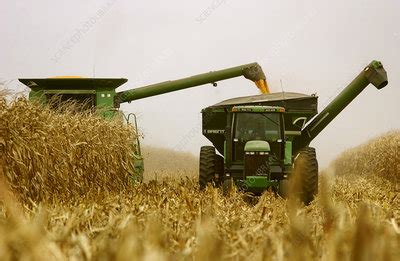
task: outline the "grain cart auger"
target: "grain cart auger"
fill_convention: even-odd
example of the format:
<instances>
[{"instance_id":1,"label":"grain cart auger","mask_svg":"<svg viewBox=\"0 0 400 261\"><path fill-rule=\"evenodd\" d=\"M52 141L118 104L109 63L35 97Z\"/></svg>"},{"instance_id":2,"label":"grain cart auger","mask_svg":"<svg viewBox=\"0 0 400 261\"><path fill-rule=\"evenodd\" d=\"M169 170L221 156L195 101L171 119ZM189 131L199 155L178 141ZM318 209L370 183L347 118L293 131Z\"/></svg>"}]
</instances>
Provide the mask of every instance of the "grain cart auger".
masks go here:
<instances>
[{"instance_id":1,"label":"grain cart auger","mask_svg":"<svg viewBox=\"0 0 400 261\"><path fill-rule=\"evenodd\" d=\"M62 102L70 100L83 104L82 109L91 109L96 108L101 115L106 118L112 118L122 114L119 110L120 104L148 97L211 83L215 86L217 81L243 76L248 79L254 81L262 93L268 93L268 87L266 82L264 73L261 68L257 63L253 63L197 75L177 80L163 82L129 90L116 92L117 88L128 81L124 78L85 78L69 76L65 77L24 79L18 80L30 88L29 99L51 104L51 106L56 107ZM134 176L141 179L144 169L143 159L141 154L139 141L137 138L133 153L135 170ZM132 115L134 122L133 127L137 127L135 115L130 114L124 118L128 120Z\"/></svg>"},{"instance_id":2,"label":"grain cart auger","mask_svg":"<svg viewBox=\"0 0 400 261\"><path fill-rule=\"evenodd\" d=\"M317 96L287 92L266 94L235 98L218 103L202 110L202 119L203 135L210 140L213 145L201 147L200 154L199 184L202 189L209 183L220 185L227 191L234 185L241 189L258 194L271 187L284 197L286 195L287 180L293 175L300 175L301 182L298 194L306 205L311 202L318 189L318 165L315 149L309 146L310 142L371 82L379 90L388 84L386 72L380 62L372 61L322 112L317 115Z\"/></svg>"}]
</instances>

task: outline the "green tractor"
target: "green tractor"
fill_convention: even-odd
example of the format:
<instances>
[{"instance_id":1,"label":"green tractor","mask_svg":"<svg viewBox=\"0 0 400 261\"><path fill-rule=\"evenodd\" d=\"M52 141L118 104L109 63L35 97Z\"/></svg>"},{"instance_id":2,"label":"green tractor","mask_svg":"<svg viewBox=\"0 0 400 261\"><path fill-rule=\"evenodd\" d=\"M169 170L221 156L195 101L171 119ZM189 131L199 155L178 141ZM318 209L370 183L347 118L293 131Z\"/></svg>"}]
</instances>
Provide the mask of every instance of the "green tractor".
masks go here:
<instances>
[{"instance_id":1,"label":"green tractor","mask_svg":"<svg viewBox=\"0 0 400 261\"><path fill-rule=\"evenodd\" d=\"M263 92L268 92L264 73L261 68L256 62L244 65L197 75L177 80L158 83L138 88L117 92L117 88L128 81L124 78L85 78L70 76L50 78L29 78L19 79L19 81L30 88L29 99L38 101L44 104L48 103L54 107L58 107L62 103L66 101L74 101L81 104L83 109L96 109L104 118L108 119L121 116L120 104L148 97L202 85L210 83L216 86L216 82L227 79L242 76L256 83L257 87ZM137 138L132 153L135 173L131 173L136 180L142 180L143 176L144 168L143 158L141 152L139 138ZM132 112L128 115L124 115L125 120L131 123L137 133L137 126L136 117Z\"/></svg>"},{"instance_id":2,"label":"green tractor","mask_svg":"<svg viewBox=\"0 0 400 261\"><path fill-rule=\"evenodd\" d=\"M386 72L380 62L373 61L318 115L317 106L317 96L289 92L273 93L229 99L202 110L202 128L203 134L214 146L202 146L200 152L199 187L204 188L210 183L223 187L226 192L234 186L245 191L260 194L270 187L284 197L288 192L288 180L293 176L297 176L301 182L298 192L301 200L307 205L311 202L318 190L318 163L315 149L308 145L370 82L379 90L388 84Z\"/></svg>"}]
</instances>

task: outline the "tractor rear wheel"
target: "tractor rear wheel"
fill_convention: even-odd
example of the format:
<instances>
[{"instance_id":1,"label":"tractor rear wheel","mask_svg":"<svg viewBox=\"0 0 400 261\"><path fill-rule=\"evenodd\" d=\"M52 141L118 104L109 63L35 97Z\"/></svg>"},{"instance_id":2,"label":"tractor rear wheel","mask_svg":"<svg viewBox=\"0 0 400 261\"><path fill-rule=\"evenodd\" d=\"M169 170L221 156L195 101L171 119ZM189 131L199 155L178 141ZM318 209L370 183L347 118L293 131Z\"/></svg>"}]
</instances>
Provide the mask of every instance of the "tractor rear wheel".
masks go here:
<instances>
[{"instance_id":1,"label":"tractor rear wheel","mask_svg":"<svg viewBox=\"0 0 400 261\"><path fill-rule=\"evenodd\" d=\"M318 192L318 161L317 161L315 148L309 147L305 147L300 150L295 160L293 173L297 178L298 189L297 190L299 198L306 205L310 204L314 197Z\"/></svg>"},{"instance_id":2,"label":"tractor rear wheel","mask_svg":"<svg viewBox=\"0 0 400 261\"><path fill-rule=\"evenodd\" d=\"M216 186L220 186L222 183L224 166L223 157L215 153L215 148L212 146L202 146L200 152L200 156L199 177L199 181L200 189L204 189L209 183Z\"/></svg>"}]
</instances>

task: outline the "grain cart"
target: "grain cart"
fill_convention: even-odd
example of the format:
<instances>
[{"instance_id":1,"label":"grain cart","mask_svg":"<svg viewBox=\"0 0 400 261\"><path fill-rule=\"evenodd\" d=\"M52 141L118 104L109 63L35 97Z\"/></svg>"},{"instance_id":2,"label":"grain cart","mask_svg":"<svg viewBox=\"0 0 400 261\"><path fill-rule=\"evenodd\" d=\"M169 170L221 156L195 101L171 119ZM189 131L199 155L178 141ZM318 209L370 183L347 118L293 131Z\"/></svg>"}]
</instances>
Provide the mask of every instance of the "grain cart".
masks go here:
<instances>
[{"instance_id":1,"label":"grain cart","mask_svg":"<svg viewBox=\"0 0 400 261\"><path fill-rule=\"evenodd\" d=\"M202 110L202 128L203 134L214 146L201 146L200 155L199 184L202 189L209 183L223 186L226 191L234 185L244 190L259 194L268 188L273 188L282 195L286 194L287 180L294 173L300 176L301 183L300 196L305 204L311 202L318 189L318 165L315 149L309 146L310 142L371 82L379 90L388 84L386 72L380 62L372 61L321 113L317 114L317 96L289 92L273 93L229 99Z\"/></svg>"},{"instance_id":2,"label":"grain cart","mask_svg":"<svg viewBox=\"0 0 400 261\"><path fill-rule=\"evenodd\" d=\"M104 118L112 118L122 114L119 110L120 104L148 97L211 83L215 86L217 81L243 76L248 79L254 81L263 94L269 91L266 83L265 76L260 66L256 63L253 63L197 75L177 80L158 83L138 88L117 92L116 89L128 80L124 78L92 78L70 77L41 78L19 79L19 81L30 88L29 100L37 100L43 103L50 103L51 106L59 107L60 103L70 100L83 104L82 108L87 109L91 109L95 108ZM137 139L133 153L135 170L135 176L141 179L144 169L143 158L141 154L139 139ZM137 129L136 116L132 113L124 117L126 120L133 119L133 127Z\"/></svg>"}]
</instances>

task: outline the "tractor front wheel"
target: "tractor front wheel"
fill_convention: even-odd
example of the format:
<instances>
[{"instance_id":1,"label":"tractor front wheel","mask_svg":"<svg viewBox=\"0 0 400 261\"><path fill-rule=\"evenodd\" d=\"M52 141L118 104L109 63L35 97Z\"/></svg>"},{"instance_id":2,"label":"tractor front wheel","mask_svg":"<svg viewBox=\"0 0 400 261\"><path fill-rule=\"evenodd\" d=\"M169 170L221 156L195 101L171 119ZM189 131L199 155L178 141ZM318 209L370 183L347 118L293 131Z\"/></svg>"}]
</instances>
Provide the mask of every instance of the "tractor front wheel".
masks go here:
<instances>
[{"instance_id":1,"label":"tractor front wheel","mask_svg":"<svg viewBox=\"0 0 400 261\"><path fill-rule=\"evenodd\" d=\"M222 156L216 154L214 146L202 146L200 152L200 156L199 177L199 181L200 189L204 189L209 183L216 186L220 186L222 184L224 164Z\"/></svg>"}]
</instances>

